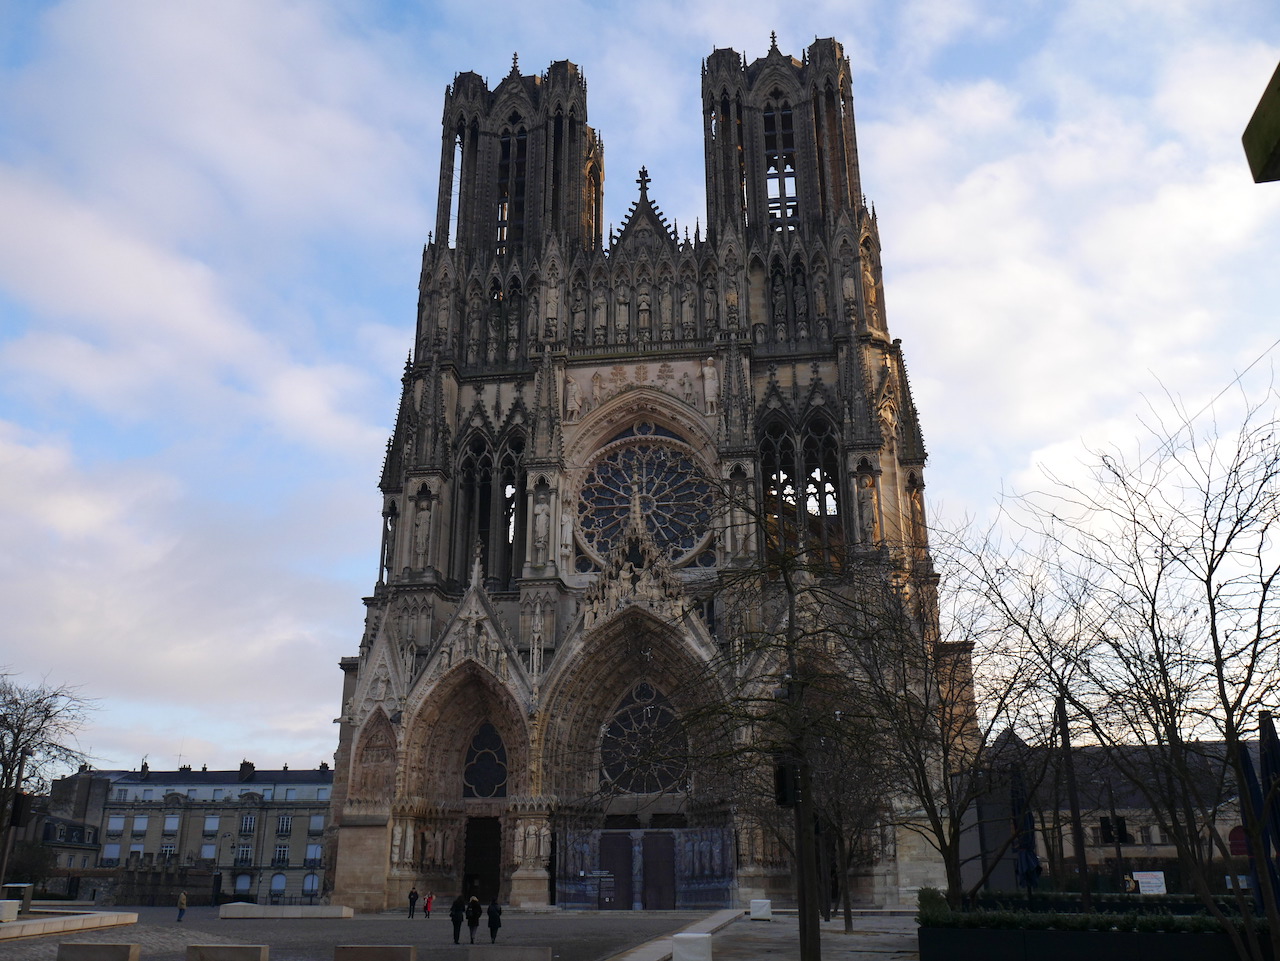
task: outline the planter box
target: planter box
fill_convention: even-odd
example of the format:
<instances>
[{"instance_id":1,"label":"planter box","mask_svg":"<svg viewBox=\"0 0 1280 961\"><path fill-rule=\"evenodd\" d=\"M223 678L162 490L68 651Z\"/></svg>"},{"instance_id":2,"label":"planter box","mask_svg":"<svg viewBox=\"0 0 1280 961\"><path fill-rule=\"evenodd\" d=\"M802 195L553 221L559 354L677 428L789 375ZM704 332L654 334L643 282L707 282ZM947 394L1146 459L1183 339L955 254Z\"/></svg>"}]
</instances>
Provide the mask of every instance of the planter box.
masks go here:
<instances>
[{"instance_id":1,"label":"planter box","mask_svg":"<svg viewBox=\"0 0 1280 961\"><path fill-rule=\"evenodd\" d=\"M1091 961L1133 961L1138 958L1157 958L1161 961L1236 961L1237 956L1226 933L1188 934L1087 931L939 928L921 927L919 931L920 961L1076 961L1085 957Z\"/></svg>"}]
</instances>

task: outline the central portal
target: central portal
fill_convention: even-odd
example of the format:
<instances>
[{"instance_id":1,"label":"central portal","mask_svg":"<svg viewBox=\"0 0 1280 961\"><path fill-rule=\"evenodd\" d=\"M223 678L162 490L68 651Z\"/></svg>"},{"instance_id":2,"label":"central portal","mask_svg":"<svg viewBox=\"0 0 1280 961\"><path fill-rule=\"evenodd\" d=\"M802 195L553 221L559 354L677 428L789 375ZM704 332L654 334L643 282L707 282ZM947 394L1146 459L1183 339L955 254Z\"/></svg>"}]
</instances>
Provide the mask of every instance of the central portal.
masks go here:
<instances>
[{"instance_id":1,"label":"central portal","mask_svg":"<svg viewBox=\"0 0 1280 961\"><path fill-rule=\"evenodd\" d=\"M467 898L475 895L483 904L499 897L501 877L501 838L500 819L496 817L469 817L466 823L463 892Z\"/></svg>"}]
</instances>

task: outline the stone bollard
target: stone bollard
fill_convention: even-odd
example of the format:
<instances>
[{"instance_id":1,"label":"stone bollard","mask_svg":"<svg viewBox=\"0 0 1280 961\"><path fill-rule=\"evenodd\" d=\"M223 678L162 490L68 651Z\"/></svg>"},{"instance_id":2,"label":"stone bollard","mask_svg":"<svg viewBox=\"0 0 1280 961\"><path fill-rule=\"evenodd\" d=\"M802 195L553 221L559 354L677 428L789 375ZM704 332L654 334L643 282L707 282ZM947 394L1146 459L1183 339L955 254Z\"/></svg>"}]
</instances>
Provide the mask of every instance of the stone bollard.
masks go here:
<instances>
[{"instance_id":1,"label":"stone bollard","mask_svg":"<svg viewBox=\"0 0 1280 961\"><path fill-rule=\"evenodd\" d=\"M334 947L334 961L417 961L416 946L410 945L344 945Z\"/></svg>"},{"instance_id":2,"label":"stone bollard","mask_svg":"<svg viewBox=\"0 0 1280 961\"><path fill-rule=\"evenodd\" d=\"M671 961L712 961L712 938L711 934L693 933L679 933L672 936L672 950Z\"/></svg>"},{"instance_id":3,"label":"stone bollard","mask_svg":"<svg viewBox=\"0 0 1280 961\"><path fill-rule=\"evenodd\" d=\"M772 921L771 904L771 899L750 900L750 920Z\"/></svg>"},{"instance_id":4,"label":"stone bollard","mask_svg":"<svg viewBox=\"0 0 1280 961\"><path fill-rule=\"evenodd\" d=\"M269 961L269 945L196 945L187 945L186 961Z\"/></svg>"},{"instance_id":5,"label":"stone bollard","mask_svg":"<svg viewBox=\"0 0 1280 961\"><path fill-rule=\"evenodd\" d=\"M140 961L140 944L112 943L65 942L58 945L57 961Z\"/></svg>"}]
</instances>

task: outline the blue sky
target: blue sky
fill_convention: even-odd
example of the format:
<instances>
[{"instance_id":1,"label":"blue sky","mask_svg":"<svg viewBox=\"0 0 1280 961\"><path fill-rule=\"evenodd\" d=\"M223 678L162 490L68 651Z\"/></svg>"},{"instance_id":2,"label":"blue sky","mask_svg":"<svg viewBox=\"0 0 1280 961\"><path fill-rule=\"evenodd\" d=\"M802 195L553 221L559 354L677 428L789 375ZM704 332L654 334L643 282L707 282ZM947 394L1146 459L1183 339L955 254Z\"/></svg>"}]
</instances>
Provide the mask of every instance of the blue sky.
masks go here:
<instances>
[{"instance_id":1,"label":"blue sky","mask_svg":"<svg viewBox=\"0 0 1280 961\"><path fill-rule=\"evenodd\" d=\"M682 231L703 216L700 60L719 46L761 57L775 29L781 50L798 56L815 36L839 38L851 60L863 185L882 226L888 322L903 342L930 452L930 509L941 518L989 515L1002 491L1028 489L1046 468L1071 475L1088 444L1130 442L1143 412L1172 395L1196 411L1260 356L1246 382L1256 395L1274 374L1280 298L1280 185L1252 184L1238 139L1280 57L1280 11L1264 0L1068 0L1064 2L815 2L780 23L774 2L504 4L447 2L14 0L0 6L0 610L0 665L24 681L74 684L100 705L82 740L99 766L202 764L315 765L335 748L341 657L355 653L376 568L379 469L412 336L420 249L433 225L443 89L458 71L474 70L496 84L517 52L524 73L567 58L580 64L589 84L589 120L606 142L606 219L618 224L634 197L637 168L648 165L652 196Z\"/></svg>"}]
</instances>

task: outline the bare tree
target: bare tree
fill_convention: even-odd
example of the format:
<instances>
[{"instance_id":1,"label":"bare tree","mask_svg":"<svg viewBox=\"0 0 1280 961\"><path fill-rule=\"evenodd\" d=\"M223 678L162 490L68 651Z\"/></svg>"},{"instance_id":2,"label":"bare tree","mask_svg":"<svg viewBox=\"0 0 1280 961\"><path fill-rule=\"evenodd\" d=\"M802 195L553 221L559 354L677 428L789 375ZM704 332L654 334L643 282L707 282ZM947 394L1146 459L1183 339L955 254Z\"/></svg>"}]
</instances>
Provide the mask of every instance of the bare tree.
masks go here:
<instances>
[{"instance_id":1,"label":"bare tree","mask_svg":"<svg viewBox=\"0 0 1280 961\"><path fill-rule=\"evenodd\" d=\"M53 769L83 762L86 757L75 742L75 736L92 707L75 688L45 684L26 688L5 675L0 677L0 811L6 828L18 794L27 789L38 790L46 786ZM0 880L10 847L11 832L6 830L0 845Z\"/></svg>"},{"instance_id":2,"label":"bare tree","mask_svg":"<svg viewBox=\"0 0 1280 961\"><path fill-rule=\"evenodd\" d=\"M1246 921L1243 933L1218 909L1211 886L1229 852L1218 827L1226 800L1234 799L1255 852L1262 852L1265 814L1243 786L1260 713L1273 708L1280 679L1280 605L1276 597L1280 568L1280 430L1273 393L1264 405L1248 405L1237 427L1197 420L1180 410L1172 421L1154 420L1144 449L1131 456L1117 451L1095 452L1088 484L1051 478L1045 489L1015 502L1009 510L1024 532L1021 542L985 571L988 597L1002 612L1009 635L1021 635L1024 649L1033 653L1046 679L1071 705L1075 725L1088 739L1107 747L1110 767L1145 797L1164 837L1175 844L1187 879L1230 934L1241 958L1261 959L1265 937L1280 951L1280 917L1271 872L1259 871L1261 900L1271 933L1261 934L1243 892L1236 891Z\"/></svg>"}]
</instances>

